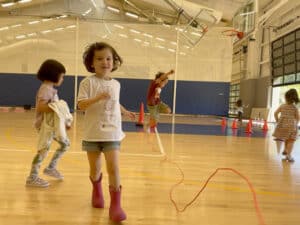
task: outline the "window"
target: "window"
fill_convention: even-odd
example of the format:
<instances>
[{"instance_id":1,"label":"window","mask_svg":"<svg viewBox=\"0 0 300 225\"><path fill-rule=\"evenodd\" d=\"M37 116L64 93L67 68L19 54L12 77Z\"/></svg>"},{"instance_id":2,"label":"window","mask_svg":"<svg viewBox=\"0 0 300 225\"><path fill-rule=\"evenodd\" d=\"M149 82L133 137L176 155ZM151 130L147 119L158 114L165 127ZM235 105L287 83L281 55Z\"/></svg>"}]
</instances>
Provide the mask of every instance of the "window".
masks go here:
<instances>
[{"instance_id":1,"label":"window","mask_svg":"<svg viewBox=\"0 0 300 225\"><path fill-rule=\"evenodd\" d=\"M296 45L296 49L299 50L300 48L300 40L297 40Z\"/></svg>"},{"instance_id":2,"label":"window","mask_svg":"<svg viewBox=\"0 0 300 225\"><path fill-rule=\"evenodd\" d=\"M300 51L297 51L296 53L296 57L299 62L300 60Z\"/></svg>"},{"instance_id":3,"label":"window","mask_svg":"<svg viewBox=\"0 0 300 225\"><path fill-rule=\"evenodd\" d=\"M296 66L293 62L292 64L285 65L284 68L284 72L285 76L287 74L295 73L296 71Z\"/></svg>"},{"instance_id":4,"label":"window","mask_svg":"<svg viewBox=\"0 0 300 225\"><path fill-rule=\"evenodd\" d=\"M235 107L236 109L235 105L237 100L239 99L240 95L240 84L238 83L234 84L231 84L230 88L229 105L229 115L234 116L236 116L236 112Z\"/></svg>"},{"instance_id":5,"label":"window","mask_svg":"<svg viewBox=\"0 0 300 225\"><path fill-rule=\"evenodd\" d=\"M284 56L284 64L287 64L292 63L296 61L295 56L295 54L293 53L289 54Z\"/></svg>"},{"instance_id":6,"label":"window","mask_svg":"<svg viewBox=\"0 0 300 225\"><path fill-rule=\"evenodd\" d=\"M278 48L280 49L276 49L273 53L273 58L277 58L281 56L282 56L282 48Z\"/></svg>"},{"instance_id":7,"label":"window","mask_svg":"<svg viewBox=\"0 0 300 225\"><path fill-rule=\"evenodd\" d=\"M279 85L283 84L283 75L282 77L278 77L273 79L273 85Z\"/></svg>"},{"instance_id":8,"label":"window","mask_svg":"<svg viewBox=\"0 0 300 225\"><path fill-rule=\"evenodd\" d=\"M292 32L292 33L285 36L284 39L284 45L286 45L287 44L295 41L295 32Z\"/></svg>"},{"instance_id":9,"label":"window","mask_svg":"<svg viewBox=\"0 0 300 225\"><path fill-rule=\"evenodd\" d=\"M272 68L272 86L278 86L288 84L299 83L300 75L300 27L298 29L287 34L283 36L272 42L272 50L271 48L272 56L272 64L271 62Z\"/></svg>"},{"instance_id":10,"label":"window","mask_svg":"<svg viewBox=\"0 0 300 225\"><path fill-rule=\"evenodd\" d=\"M273 76L275 76L275 77L283 75L283 67L281 67L273 69Z\"/></svg>"},{"instance_id":11,"label":"window","mask_svg":"<svg viewBox=\"0 0 300 225\"><path fill-rule=\"evenodd\" d=\"M278 40L273 42L272 47L274 49L278 49L276 48L282 47L282 42L283 44L282 39L280 39Z\"/></svg>"},{"instance_id":12,"label":"window","mask_svg":"<svg viewBox=\"0 0 300 225\"><path fill-rule=\"evenodd\" d=\"M295 82L295 74L290 74L292 75L288 75L284 76L284 84L296 83Z\"/></svg>"},{"instance_id":13,"label":"window","mask_svg":"<svg viewBox=\"0 0 300 225\"><path fill-rule=\"evenodd\" d=\"M292 44L285 45L284 48L284 54L287 54L295 51L295 43L290 43Z\"/></svg>"},{"instance_id":14,"label":"window","mask_svg":"<svg viewBox=\"0 0 300 225\"><path fill-rule=\"evenodd\" d=\"M296 38L299 39L300 39L300 30L299 28L296 32Z\"/></svg>"},{"instance_id":15,"label":"window","mask_svg":"<svg viewBox=\"0 0 300 225\"><path fill-rule=\"evenodd\" d=\"M300 73L297 73L296 76L296 81L299 82L300 82Z\"/></svg>"},{"instance_id":16,"label":"window","mask_svg":"<svg viewBox=\"0 0 300 225\"><path fill-rule=\"evenodd\" d=\"M283 62L282 58L280 57L281 58L274 59L273 63L273 67L277 67L282 66Z\"/></svg>"}]
</instances>

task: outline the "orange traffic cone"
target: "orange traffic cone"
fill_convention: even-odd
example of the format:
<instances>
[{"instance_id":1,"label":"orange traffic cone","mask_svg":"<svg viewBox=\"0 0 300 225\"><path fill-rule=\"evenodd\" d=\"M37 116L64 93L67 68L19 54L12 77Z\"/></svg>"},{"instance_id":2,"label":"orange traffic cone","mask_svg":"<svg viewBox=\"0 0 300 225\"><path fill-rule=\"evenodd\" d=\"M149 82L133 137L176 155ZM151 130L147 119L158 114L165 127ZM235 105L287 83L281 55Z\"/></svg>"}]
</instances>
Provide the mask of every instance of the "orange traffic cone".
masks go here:
<instances>
[{"instance_id":1,"label":"orange traffic cone","mask_svg":"<svg viewBox=\"0 0 300 225\"><path fill-rule=\"evenodd\" d=\"M250 117L249 122L251 125L251 129L253 125L252 120Z\"/></svg>"},{"instance_id":2,"label":"orange traffic cone","mask_svg":"<svg viewBox=\"0 0 300 225\"><path fill-rule=\"evenodd\" d=\"M237 129L238 127L237 128L237 123L236 119L234 119L232 125L232 129Z\"/></svg>"},{"instance_id":3,"label":"orange traffic cone","mask_svg":"<svg viewBox=\"0 0 300 225\"><path fill-rule=\"evenodd\" d=\"M139 119L137 123L136 122L136 126L143 126L144 124L144 106L143 102L141 102L140 107Z\"/></svg>"},{"instance_id":4,"label":"orange traffic cone","mask_svg":"<svg viewBox=\"0 0 300 225\"><path fill-rule=\"evenodd\" d=\"M268 129L267 120L264 120L264 124L262 129L263 131L267 131Z\"/></svg>"},{"instance_id":5,"label":"orange traffic cone","mask_svg":"<svg viewBox=\"0 0 300 225\"><path fill-rule=\"evenodd\" d=\"M222 118L221 126L224 127L227 125L227 122L225 117Z\"/></svg>"},{"instance_id":6,"label":"orange traffic cone","mask_svg":"<svg viewBox=\"0 0 300 225\"><path fill-rule=\"evenodd\" d=\"M252 133L252 125L250 121L249 119L249 121L246 128L245 133Z\"/></svg>"}]
</instances>

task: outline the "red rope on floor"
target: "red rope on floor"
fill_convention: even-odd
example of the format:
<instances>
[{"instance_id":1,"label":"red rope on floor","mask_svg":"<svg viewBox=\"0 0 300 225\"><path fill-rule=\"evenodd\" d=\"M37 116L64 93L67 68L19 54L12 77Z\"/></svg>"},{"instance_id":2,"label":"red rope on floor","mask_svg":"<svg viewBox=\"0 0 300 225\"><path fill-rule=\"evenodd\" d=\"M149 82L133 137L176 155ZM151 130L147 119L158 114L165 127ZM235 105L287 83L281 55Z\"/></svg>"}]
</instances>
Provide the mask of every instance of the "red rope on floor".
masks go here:
<instances>
[{"instance_id":1,"label":"red rope on floor","mask_svg":"<svg viewBox=\"0 0 300 225\"><path fill-rule=\"evenodd\" d=\"M177 163L171 161L167 159L164 160L169 162L173 164L177 167L181 174L181 180L171 187L169 194L170 198L170 199L175 208L177 212L184 212L192 203L196 201L196 200L199 196L204 190L210 181L218 172L222 170L225 171L230 171L236 174L242 178L246 181L252 193L254 205L256 212L257 217L259 221L260 225L265 225L264 219L260 210L259 205L257 200L257 196L253 186L247 177L242 174L236 170L232 168L217 168L214 173L212 173L206 181L202 188L200 190L191 201L186 204L182 209L179 209L174 199L173 198L173 194L175 187L176 187L184 181L184 174L182 170Z\"/></svg>"}]
</instances>

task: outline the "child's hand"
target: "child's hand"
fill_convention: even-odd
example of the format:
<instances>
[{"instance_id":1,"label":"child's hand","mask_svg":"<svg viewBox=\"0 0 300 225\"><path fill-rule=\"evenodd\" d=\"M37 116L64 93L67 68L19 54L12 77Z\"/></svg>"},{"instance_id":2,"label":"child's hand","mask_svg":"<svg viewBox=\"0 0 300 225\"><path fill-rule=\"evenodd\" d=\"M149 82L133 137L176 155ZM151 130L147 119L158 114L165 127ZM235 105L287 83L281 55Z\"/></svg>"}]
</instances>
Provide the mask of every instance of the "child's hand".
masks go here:
<instances>
[{"instance_id":1,"label":"child's hand","mask_svg":"<svg viewBox=\"0 0 300 225\"><path fill-rule=\"evenodd\" d=\"M169 74L173 74L175 71L173 69L169 71Z\"/></svg>"},{"instance_id":2,"label":"child's hand","mask_svg":"<svg viewBox=\"0 0 300 225\"><path fill-rule=\"evenodd\" d=\"M100 101L101 100L106 100L110 98L110 96L108 92L103 92L99 94L95 97Z\"/></svg>"}]
</instances>

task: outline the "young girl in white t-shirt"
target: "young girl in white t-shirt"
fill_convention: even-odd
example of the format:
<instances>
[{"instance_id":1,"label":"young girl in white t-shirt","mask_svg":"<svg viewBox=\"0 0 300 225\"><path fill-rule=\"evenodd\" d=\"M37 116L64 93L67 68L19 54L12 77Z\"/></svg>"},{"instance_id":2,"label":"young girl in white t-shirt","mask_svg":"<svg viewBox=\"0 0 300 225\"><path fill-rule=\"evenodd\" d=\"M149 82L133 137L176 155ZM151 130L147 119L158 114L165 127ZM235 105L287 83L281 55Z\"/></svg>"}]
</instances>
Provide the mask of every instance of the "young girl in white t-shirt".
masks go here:
<instances>
[{"instance_id":1,"label":"young girl in white t-shirt","mask_svg":"<svg viewBox=\"0 0 300 225\"><path fill-rule=\"evenodd\" d=\"M120 87L120 83L116 80L110 77L111 73L117 69L122 63L122 59L113 47L103 42L96 42L87 47L83 55L84 65L88 71L95 74L85 78L80 84L78 96L78 108L85 111L84 124L84 134L82 144L83 151L86 151L90 167L90 179L93 185L92 198L92 206L96 208L104 208L104 202L101 183L102 178L101 167L101 156L104 155L106 163L109 180L109 190L111 199L109 211L109 216L112 221L119 222L126 219L126 215L120 204L121 194L121 189L119 171L119 152L121 141L125 136L122 130L121 123L121 113L134 119L134 113L128 111L119 103Z\"/></svg>"}]
</instances>

